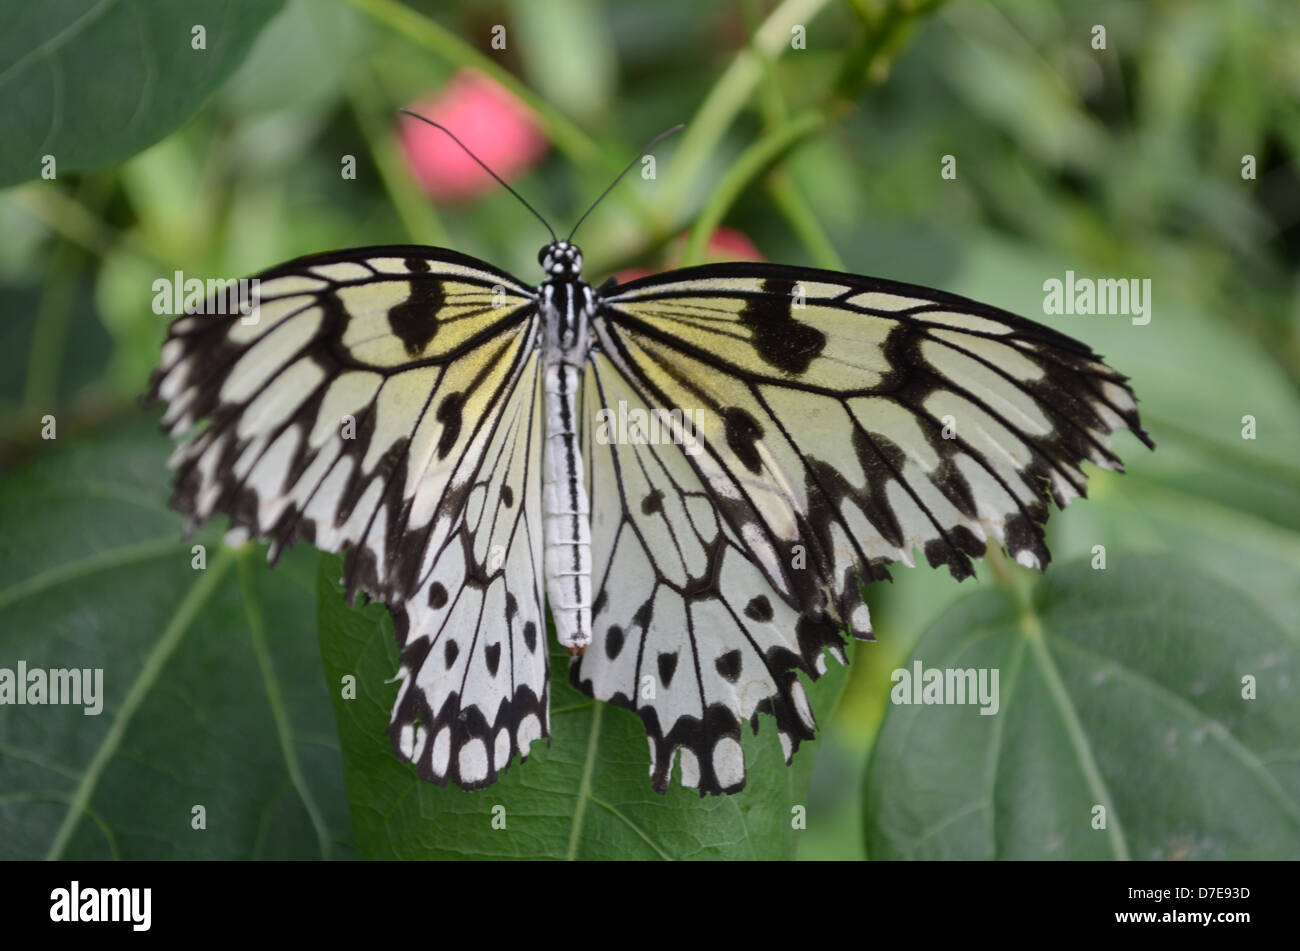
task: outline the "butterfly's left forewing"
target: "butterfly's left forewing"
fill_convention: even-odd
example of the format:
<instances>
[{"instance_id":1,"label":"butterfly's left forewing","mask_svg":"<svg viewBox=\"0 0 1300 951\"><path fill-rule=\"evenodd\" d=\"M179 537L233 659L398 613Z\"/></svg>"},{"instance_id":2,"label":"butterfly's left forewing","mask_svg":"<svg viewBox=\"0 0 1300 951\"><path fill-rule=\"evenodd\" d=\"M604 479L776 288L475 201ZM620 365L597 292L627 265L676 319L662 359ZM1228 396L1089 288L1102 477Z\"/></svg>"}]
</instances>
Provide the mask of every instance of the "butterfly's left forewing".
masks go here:
<instances>
[{"instance_id":1,"label":"butterfly's left forewing","mask_svg":"<svg viewBox=\"0 0 1300 951\"><path fill-rule=\"evenodd\" d=\"M1041 567L1049 560L1040 529L1050 498L1062 506L1085 492L1083 461L1120 469L1108 442L1112 430L1129 427L1146 442L1126 381L1077 341L1014 315L942 292L841 274L760 264L728 264L673 272L612 289L602 300L584 399L587 416L628 408L681 414L694 420L694 451L663 443L641 445L624 429L604 446L595 427L588 436L593 492L593 645L574 669L575 682L594 696L638 709L650 734L655 782L662 788L680 748L683 782L709 792L731 791L743 784L743 760L731 739L756 710L775 713L787 753L811 733L812 719L794 671L817 677L825 668L822 647L839 649L841 629L861 638L871 634L860 583L886 577L889 562L912 563L914 549L961 580L992 539L1023 564ZM688 674L691 697L659 692L668 668Z\"/></svg>"},{"instance_id":2,"label":"butterfly's left forewing","mask_svg":"<svg viewBox=\"0 0 1300 951\"><path fill-rule=\"evenodd\" d=\"M394 748L429 780L474 788L490 784L517 752L526 755L531 740L547 735L547 667L541 574L540 386L537 307L532 290L490 266L454 252L418 247L383 247L301 258L258 276L259 307L251 314L194 313L173 322L151 394L169 403L163 426L181 442L170 463L178 471L173 504L195 523L224 512L235 529L271 543L271 555L304 538L325 551L346 551L345 582L350 595L360 590L389 604L402 648L399 691L390 727Z\"/></svg>"}]
</instances>

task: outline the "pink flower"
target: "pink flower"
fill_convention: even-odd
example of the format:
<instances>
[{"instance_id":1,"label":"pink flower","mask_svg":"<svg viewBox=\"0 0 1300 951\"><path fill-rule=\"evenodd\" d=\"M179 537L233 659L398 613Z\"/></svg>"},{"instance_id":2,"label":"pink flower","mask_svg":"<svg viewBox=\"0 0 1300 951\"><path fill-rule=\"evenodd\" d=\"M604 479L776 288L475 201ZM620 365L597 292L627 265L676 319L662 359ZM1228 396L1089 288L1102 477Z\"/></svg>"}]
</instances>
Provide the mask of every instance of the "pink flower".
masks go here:
<instances>
[{"instance_id":1,"label":"pink flower","mask_svg":"<svg viewBox=\"0 0 1300 951\"><path fill-rule=\"evenodd\" d=\"M520 176L546 153L547 142L527 108L502 85L472 70L460 70L440 92L412 103L409 109L445 126L503 180L509 181ZM436 200L448 202L466 201L500 186L442 131L411 117L403 115L399 129L400 141L409 169L425 191Z\"/></svg>"},{"instance_id":2,"label":"pink flower","mask_svg":"<svg viewBox=\"0 0 1300 951\"><path fill-rule=\"evenodd\" d=\"M640 278L649 276L655 272L645 268L628 268L617 271L612 275L616 282L621 285Z\"/></svg>"},{"instance_id":3,"label":"pink flower","mask_svg":"<svg viewBox=\"0 0 1300 951\"><path fill-rule=\"evenodd\" d=\"M727 227L719 227L713 233L706 247L704 258L706 263L714 263L732 261L764 261L762 254L748 236L738 230Z\"/></svg>"}]
</instances>

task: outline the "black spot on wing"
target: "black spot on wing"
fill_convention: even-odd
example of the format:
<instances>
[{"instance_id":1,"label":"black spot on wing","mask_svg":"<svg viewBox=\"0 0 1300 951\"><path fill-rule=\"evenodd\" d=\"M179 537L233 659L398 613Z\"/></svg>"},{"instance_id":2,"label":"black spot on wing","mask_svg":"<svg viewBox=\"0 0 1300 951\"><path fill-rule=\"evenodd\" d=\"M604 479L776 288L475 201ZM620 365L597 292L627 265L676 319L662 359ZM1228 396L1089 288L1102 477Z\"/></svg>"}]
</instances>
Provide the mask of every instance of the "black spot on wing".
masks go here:
<instances>
[{"instance_id":1,"label":"black spot on wing","mask_svg":"<svg viewBox=\"0 0 1300 951\"><path fill-rule=\"evenodd\" d=\"M500 494L500 499L505 508L511 508L513 505L513 491L511 487L507 485L502 487Z\"/></svg>"},{"instance_id":2,"label":"black spot on wing","mask_svg":"<svg viewBox=\"0 0 1300 951\"><path fill-rule=\"evenodd\" d=\"M501 654L501 644L497 643L485 647L485 658L488 671L490 675L494 677L497 675Z\"/></svg>"},{"instance_id":3,"label":"black spot on wing","mask_svg":"<svg viewBox=\"0 0 1300 951\"><path fill-rule=\"evenodd\" d=\"M773 610L769 599L764 595L760 594L751 599L744 609L746 616L753 620L760 622L766 622L773 619Z\"/></svg>"},{"instance_id":4,"label":"black spot on wing","mask_svg":"<svg viewBox=\"0 0 1300 951\"><path fill-rule=\"evenodd\" d=\"M657 663L660 679L665 688L670 687L671 683L678 665L678 652L660 653L657 659Z\"/></svg>"},{"instance_id":5,"label":"black spot on wing","mask_svg":"<svg viewBox=\"0 0 1300 951\"><path fill-rule=\"evenodd\" d=\"M725 436L728 445L743 465L753 474L762 474L762 463L755 444L763 437L763 429L756 419L741 407L729 407L722 411Z\"/></svg>"},{"instance_id":6,"label":"black spot on wing","mask_svg":"<svg viewBox=\"0 0 1300 951\"><path fill-rule=\"evenodd\" d=\"M663 508L662 502L664 497L662 491L658 489L654 489L643 498L641 508L643 514L650 515L662 512Z\"/></svg>"},{"instance_id":7,"label":"black spot on wing","mask_svg":"<svg viewBox=\"0 0 1300 951\"><path fill-rule=\"evenodd\" d=\"M464 395L458 391L446 395L439 404L435 414L436 420L443 425L437 447L437 455L440 460L445 459L458 440L462 427L462 413L464 402Z\"/></svg>"},{"instance_id":8,"label":"black spot on wing","mask_svg":"<svg viewBox=\"0 0 1300 951\"><path fill-rule=\"evenodd\" d=\"M524 627L523 634L525 645L529 652L532 653L536 651L537 643L537 630L535 622L529 620Z\"/></svg>"},{"instance_id":9,"label":"black spot on wing","mask_svg":"<svg viewBox=\"0 0 1300 951\"><path fill-rule=\"evenodd\" d=\"M721 677L731 683L736 683L740 675L742 655L740 649L735 649L720 655L715 662L715 667Z\"/></svg>"},{"instance_id":10,"label":"black spot on wing","mask_svg":"<svg viewBox=\"0 0 1300 951\"><path fill-rule=\"evenodd\" d=\"M622 628L616 625L609 628L606 634L605 643L606 656L611 660L616 659L624 646L625 638Z\"/></svg>"},{"instance_id":11,"label":"black spot on wing","mask_svg":"<svg viewBox=\"0 0 1300 951\"><path fill-rule=\"evenodd\" d=\"M806 371L811 361L822 353L827 341L825 334L813 327L795 320L793 309L795 282L787 279L769 278L763 284L763 291L772 297L754 297L747 301L739 316L742 323L751 330L754 347L765 361L786 373L801 374Z\"/></svg>"},{"instance_id":12,"label":"black spot on wing","mask_svg":"<svg viewBox=\"0 0 1300 951\"><path fill-rule=\"evenodd\" d=\"M429 586L428 599L429 608L430 607L436 610L442 608L448 602L448 593L445 587L439 582L435 582Z\"/></svg>"},{"instance_id":13,"label":"black spot on wing","mask_svg":"<svg viewBox=\"0 0 1300 951\"><path fill-rule=\"evenodd\" d=\"M450 669L454 664L459 652L458 645L454 639L449 639L446 644L444 650L444 659L446 668Z\"/></svg>"},{"instance_id":14,"label":"black spot on wing","mask_svg":"<svg viewBox=\"0 0 1300 951\"><path fill-rule=\"evenodd\" d=\"M438 325L437 315L446 300L440 280L412 280L410 287L410 295L406 301L395 305L388 311L388 323L394 334L402 340L408 355L416 357L422 353L436 334Z\"/></svg>"}]
</instances>

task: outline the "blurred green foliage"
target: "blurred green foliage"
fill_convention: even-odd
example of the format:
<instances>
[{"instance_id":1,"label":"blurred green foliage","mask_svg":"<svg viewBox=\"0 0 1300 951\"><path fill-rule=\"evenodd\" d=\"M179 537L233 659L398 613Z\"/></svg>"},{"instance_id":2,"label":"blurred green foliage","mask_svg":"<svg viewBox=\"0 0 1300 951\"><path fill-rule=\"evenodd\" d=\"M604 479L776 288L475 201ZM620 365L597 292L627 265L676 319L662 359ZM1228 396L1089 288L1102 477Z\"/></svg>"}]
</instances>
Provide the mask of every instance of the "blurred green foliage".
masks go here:
<instances>
[{"instance_id":1,"label":"blurred green foliage","mask_svg":"<svg viewBox=\"0 0 1300 951\"><path fill-rule=\"evenodd\" d=\"M747 233L769 260L829 267L941 287L1041 320L1086 341L1131 378L1158 453L1121 438L1129 475L1099 474L1087 501L1053 517L1048 536L1056 561L1091 556L1094 545L1142 553L1175 551L1277 624L1295 653L1300 592L1300 7L1285 0L1183 3L881 0L696 3L690 0L463 3L378 0L291 0L260 34L229 80L180 128L130 159L0 191L0 347L3 462L17 479L50 448L39 439L41 416L58 414L60 443L131 420L166 326L151 310L152 282L171 273L244 275L307 252L404 241L452 246L531 278L543 233L512 197L499 191L468 206L434 207L404 172L394 137L394 108L441 86L456 69L472 65L503 82L530 105L554 147L547 160L515 185L558 226L573 219L647 139L679 121L688 131L660 149L660 178L622 182L580 233L593 284L621 266L661 266L670 241L693 228L688 260L720 222ZM958 588L944 573L901 568L870 593L879 644L859 651L848 689L818 749L802 857L863 856L862 783L887 703L890 671L906 659L922 633L979 582ZM1066 274L1151 278L1154 310L1146 327L1121 318L1043 317L1043 282ZM94 130L93 103L71 101L62 121ZM1273 750L1286 775L1294 809L1298 753ZM356 154L361 172L353 182L339 176L340 158ZM490 49L490 29L508 25L507 49ZM791 48L792 25L806 27L806 49ZM939 176L945 155L956 159L956 180ZM1244 416L1254 417L1258 438L1242 439ZM1106 27L1106 49L1093 48L1097 24Z\"/></svg>"}]
</instances>

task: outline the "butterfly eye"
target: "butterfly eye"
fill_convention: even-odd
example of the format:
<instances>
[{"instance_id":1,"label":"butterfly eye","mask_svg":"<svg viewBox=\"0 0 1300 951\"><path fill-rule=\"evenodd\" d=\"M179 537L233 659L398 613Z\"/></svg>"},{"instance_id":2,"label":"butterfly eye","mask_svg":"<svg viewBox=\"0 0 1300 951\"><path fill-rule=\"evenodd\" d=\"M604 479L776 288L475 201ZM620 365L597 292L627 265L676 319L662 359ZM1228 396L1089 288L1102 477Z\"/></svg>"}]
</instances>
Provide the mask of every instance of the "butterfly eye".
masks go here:
<instances>
[{"instance_id":1,"label":"butterfly eye","mask_svg":"<svg viewBox=\"0 0 1300 951\"><path fill-rule=\"evenodd\" d=\"M538 254L538 263L544 268L549 269L550 259L549 247L543 247Z\"/></svg>"}]
</instances>

